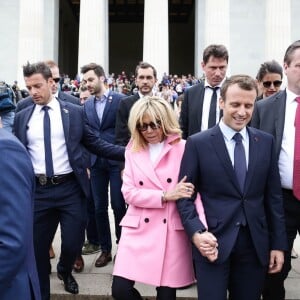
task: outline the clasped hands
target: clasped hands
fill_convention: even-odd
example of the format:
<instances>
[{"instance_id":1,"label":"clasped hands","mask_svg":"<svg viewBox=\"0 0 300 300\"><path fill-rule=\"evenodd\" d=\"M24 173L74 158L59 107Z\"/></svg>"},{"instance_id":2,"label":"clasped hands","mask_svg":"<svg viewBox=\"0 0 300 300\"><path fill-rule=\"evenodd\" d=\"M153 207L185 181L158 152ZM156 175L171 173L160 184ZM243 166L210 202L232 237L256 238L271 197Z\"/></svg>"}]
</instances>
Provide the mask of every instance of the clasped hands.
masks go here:
<instances>
[{"instance_id":1,"label":"clasped hands","mask_svg":"<svg viewBox=\"0 0 300 300\"><path fill-rule=\"evenodd\" d=\"M216 260L218 257L218 245L216 237L211 233L207 231L202 233L197 232L193 235L192 240L192 241L196 247L202 255L202 256L207 257L208 260L212 262Z\"/></svg>"}]
</instances>

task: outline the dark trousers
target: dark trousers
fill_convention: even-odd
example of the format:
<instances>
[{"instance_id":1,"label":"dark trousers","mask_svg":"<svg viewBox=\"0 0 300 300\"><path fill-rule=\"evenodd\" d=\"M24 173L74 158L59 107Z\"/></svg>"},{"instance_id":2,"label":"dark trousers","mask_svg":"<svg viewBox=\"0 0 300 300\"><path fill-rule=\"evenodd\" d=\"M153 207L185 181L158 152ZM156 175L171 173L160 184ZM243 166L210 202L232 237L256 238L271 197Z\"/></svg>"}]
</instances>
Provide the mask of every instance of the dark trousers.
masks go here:
<instances>
[{"instance_id":1,"label":"dark trousers","mask_svg":"<svg viewBox=\"0 0 300 300\"><path fill-rule=\"evenodd\" d=\"M110 164L107 160L98 158L91 170L91 180L92 194L95 205L95 215L100 244L102 251L107 252L111 252L112 247L112 243L108 210L109 201L108 192L108 188L110 185L110 191L111 207L113 211L115 224L115 231L117 242L119 241L121 234L121 227L119 224L126 211L126 206L121 190L122 183L119 166Z\"/></svg>"},{"instance_id":2,"label":"dark trousers","mask_svg":"<svg viewBox=\"0 0 300 300\"><path fill-rule=\"evenodd\" d=\"M82 242L86 221L86 203L85 198L79 185L75 178L67 181L67 182L56 185L36 186L34 216L34 244L36 261L42 296L42 300L50 300L49 261L49 249L53 239L59 223L61 228L61 252L57 268L58 272L65 274L71 273L76 256L79 252Z\"/></svg>"},{"instance_id":3,"label":"dark trousers","mask_svg":"<svg viewBox=\"0 0 300 300\"><path fill-rule=\"evenodd\" d=\"M87 213L88 215L86 231L87 239L91 244L99 246L100 245L98 231L97 232L97 227L95 213L95 208L94 201L92 195L87 199Z\"/></svg>"},{"instance_id":4,"label":"dark trousers","mask_svg":"<svg viewBox=\"0 0 300 300\"><path fill-rule=\"evenodd\" d=\"M112 290L112 295L115 300L143 300L142 296L140 294L134 287L135 282L131 280L122 277L116 276L113 277ZM157 292L157 296L156 299L159 300L176 300L176 288L173 288L160 286L156 288Z\"/></svg>"},{"instance_id":5,"label":"dark trousers","mask_svg":"<svg viewBox=\"0 0 300 300\"><path fill-rule=\"evenodd\" d=\"M224 263L218 264L209 262L206 258L201 257L197 260L195 260L197 284L198 296L198 300L226 300L228 294L230 300L259 300L261 294L267 269L267 266L262 266L259 261L255 251L248 227L241 226L234 247L229 257Z\"/></svg>"},{"instance_id":6,"label":"dark trousers","mask_svg":"<svg viewBox=\"0 0 300 300\"><path fill-rule=\"evenodd\" d=\"M293 196L292 190L283 189L283 201L285 213L285 218L287 235L288 239L288 251L285 252L284 263L283 267L281 272L274 274L268 274L267 277L263 293L263 300L285 300L285 294L284 281L287 277L289 272L291 269L291 253L293 246L293 244L297 234L297 232L300 233L300 201Z\"/></svg>"}]
</instances>

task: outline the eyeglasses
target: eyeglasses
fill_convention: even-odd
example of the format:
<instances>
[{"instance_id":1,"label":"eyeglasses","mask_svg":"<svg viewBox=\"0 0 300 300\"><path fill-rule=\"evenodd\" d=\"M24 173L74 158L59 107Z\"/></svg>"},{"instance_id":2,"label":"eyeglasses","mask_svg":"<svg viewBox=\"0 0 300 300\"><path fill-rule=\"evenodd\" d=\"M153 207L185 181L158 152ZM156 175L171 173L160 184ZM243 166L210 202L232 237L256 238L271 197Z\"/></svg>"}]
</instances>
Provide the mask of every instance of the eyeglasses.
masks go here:
<instances>
[{"instance_id":1,"label":"eyeglasses","mask_svg":"<svg viewBox=\"0 0 300 300\"><path fill-rule=\"evenodd\" d=\"M60 78L53 78L53 80L56 84L57 83L60 81Z\"/></svg>"},{"instance_id":2,"label":"eyeglasses","mask_svg":"<svg viewBox=\"0 0 300 300\"><path fill-rule=\"evenodd\" d=\"M283 81L277 80L275 81L266 81L262 83L265 88L270 88L273 83L273 86L277 88L281 86L282 82Z\"/></svg>"},{"instance_id":3,"label":"eyeglasses","mask_svg":"<svg viewBox=\"0 0 300 300\"><path fill-rule=\"evenodd\" d=\"M154 122L139 124L137 125L137 129L141 132L147 131L149 126L152 130L156 130L160 128L161 128L161 123L162 122L158 121L155 124Z\"/></svg>"}]
</instances>

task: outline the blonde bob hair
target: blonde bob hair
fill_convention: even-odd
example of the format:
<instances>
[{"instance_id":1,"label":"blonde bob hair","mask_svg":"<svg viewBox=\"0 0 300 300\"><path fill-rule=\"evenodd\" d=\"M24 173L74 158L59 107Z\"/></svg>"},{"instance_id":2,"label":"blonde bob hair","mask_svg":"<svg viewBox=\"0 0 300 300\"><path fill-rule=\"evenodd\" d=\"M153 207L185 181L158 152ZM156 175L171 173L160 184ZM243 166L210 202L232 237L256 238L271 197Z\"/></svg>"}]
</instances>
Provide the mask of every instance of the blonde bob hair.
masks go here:
<instances>
[{"instance_id":1,"label":"blonde bob hair","mask_svg":"<svg viewBox=\"0 0 300 300\"><path fill-rule=\"evenodd\" d=\"M178 134L178 142L181 138L181 132L177 118L175 113L169 103L165 100L159 97L153 96L147 96L143 98L138 100L133 106L130 112L128 123L128 126L131 133L132 150L135 151L146 148L148 144L141 133L137 127L143 124L143 117L148 116L153 123L159 126L162 130L165 138L173 134Z\"/></svg>"}]
</instances>

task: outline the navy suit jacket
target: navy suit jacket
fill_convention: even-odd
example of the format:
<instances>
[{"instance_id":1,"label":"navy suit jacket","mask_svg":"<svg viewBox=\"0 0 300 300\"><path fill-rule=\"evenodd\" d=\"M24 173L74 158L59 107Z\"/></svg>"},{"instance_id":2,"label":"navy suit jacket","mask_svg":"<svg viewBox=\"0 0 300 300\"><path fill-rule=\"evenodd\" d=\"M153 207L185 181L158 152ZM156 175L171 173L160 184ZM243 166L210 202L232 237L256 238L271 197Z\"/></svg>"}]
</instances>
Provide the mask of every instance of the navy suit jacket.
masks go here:
<instances>
[{"instance_id":1,"label":"navy suit jacket","mask_svg":"<svg viewBox=\"0 0 300 300\"><path fill-rule=\"evenodd\" d=\"M89 196L89 183L86 169L88 166L85 146L92 152L98 155L109 158L119 160L124 160L124 147L116 146L106 142L100 138L97 137L89 125L82 106L74 105L68 102L59 101L61 108L61 113L64 132L69 161L71 166L82 189L87 197ZM26 147L27 143L27 135L28 123L32 114L35 105L32 104L18 113L16 114L14 126L14 133Z\"/></svg>"},{"instance_id":2,"label":"navy suit jacket","mask_svg":"<svg viewBox=\"0 0 300 300\"><path fill-rule=\"evenodd\" d=\"M96 136L101 138L106 141L113 144L115 143L115 132L116 116L120 101L125 95L111 91L108 95L107 101L104 109L102 118L101 123L98 117L95 105L95 97L91 97L84 103L85 114L92 130L94 130ZM91 166L93 166L98 156L92 155L91 160ZM110 160L108 164L116 165L120 163L115 161Z\"/></svg>"},{"instance_id":3,"label":"navy suit jacket","mask_svg":"<svg viewBox=\"0 0 300 300\"><path fill-rule=\"evenodd\" d=\"M189 137L186 144L181 166L179 180L187 174L187 180L193 183L197 192L201 195L208 226L208 231L212 232L218 240L219 255L216 263L222 263L228 258L235 243L242 220L246 218L258 257L262 265L268 265L270 250L285 250L287 246L282 198L277 160L275 153L274 140L272 136L254 128L248 127L249 139L249 160L244 192L241 191L225 144L223 135L218 125L214 127ZM196 231L206 229L199 219L194 204L194 198L183 198L176 202L186 231L191 238ZM194 259L203 259L199 251L193 246Z\"/></svg>"},{"instance_id":4,"label":"navy suit jacket","mask_svg":"<svg viewBox=\"0 0 300 300\"><path fill-rule=\"evenodd\" d=\"M121 99L119 106L116 119L115 134L115 140L116 144L124 146L126 146L130 139L130 133L128 127L128 122L130 111L135 102L140 98L138 93L131 96L125 97Z\"/></svg>"},{"instance_id":5,"label":"navy suit jacket","mask_svg":"<svg viewBox=\"0 0 300 300\"><path fill-rule=\"evenodd\" d=\"M275 139L275 146L277 157L278 159L281 149L281 147L283 134L285 118L286 96L286 90L283 90L269 97L259 101L255 103L255 106L251 122L251 126L258 128L273 135Z\"/></svg>"},{"instance_id":6,"label":"navy suit jacket","mask_svg":"<svg viewBox=\"0 0 300 300\"><path fill-rule=\"evenodd\" d=\"M69 102L78 105L80 105L80 99L78 98L61 91L59 91L58 96L59 100ZM30 96L27 97L21 100L17 103L17 106L15 112L16 113L29 106L33 104L34 103L32 97Z\"/></svg>"},{"instance_id":7,"label":"navy suit jacket","mask_svg":"<svg viewBox=\"0 0 300 300\"><path fill-rule=\"evenodd\" d=\"M25 148L17 139L17 138L3 129L0 129L0 168L1 172L0 187L0 288L0 300L6 300L17 299L32 300L31 293L32 288L35 300L41 299L39 283L36 268L33 245L33 199L35 184L35 179L30 158Z\"/></svg>"}]
</instances>

